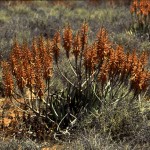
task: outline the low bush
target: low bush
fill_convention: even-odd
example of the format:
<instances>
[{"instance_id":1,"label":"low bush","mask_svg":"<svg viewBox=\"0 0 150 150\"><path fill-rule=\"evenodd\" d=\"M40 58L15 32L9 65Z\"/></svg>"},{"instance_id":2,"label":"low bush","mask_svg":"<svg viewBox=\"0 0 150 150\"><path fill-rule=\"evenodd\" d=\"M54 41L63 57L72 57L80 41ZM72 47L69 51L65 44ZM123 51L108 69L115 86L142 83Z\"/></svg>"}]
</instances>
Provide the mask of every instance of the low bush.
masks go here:
<instances>
[{"instance_id":1,"label":"low bush","mask_svg":"<svg viewBox=\"0 0 150 150\"><path fill-rule=\"evenodd\" d=\"M11 128L11 134L20 137L21 134L27 137L33 138L38 138L38 140L45 140L52 135L57 139L58 134L66 135L66 134L70 135L70 131L74 126L77 121L81 119L82 113L92 111L93 109L98 111L100 116L100 123L103 129L104 133L111 133L112 137L116 139L119 135L119 139L130 136L134 125L133 119L135 119L135 116L140 117L136 101L140 100L149 87L150 74L146 66L148 56L146 52L143 52L139 57L135 50L131 53L125 53L123 47L114 45L108 38L108 34L105 28L100 29L93 43L89 43L88 36L88 25L85 21L81 27L74 35L70 25L68 25L64 28L63 33L56 32L52 40L43 38L45 37L34 38L31 47L29 46L27 41L25 39L22 45L15 39L8 61L2 61L3 81L5 89L5 94L10 100L23 114L20 116L16 110L14 118L7 128L2 120L2 126L3 130ZM63 87L55 91L52 87L55 77L54 70L56 70L60 77ZM68 66L66 70L63 69L61 65L65 59Z\"/></svg>"}]
</instances>

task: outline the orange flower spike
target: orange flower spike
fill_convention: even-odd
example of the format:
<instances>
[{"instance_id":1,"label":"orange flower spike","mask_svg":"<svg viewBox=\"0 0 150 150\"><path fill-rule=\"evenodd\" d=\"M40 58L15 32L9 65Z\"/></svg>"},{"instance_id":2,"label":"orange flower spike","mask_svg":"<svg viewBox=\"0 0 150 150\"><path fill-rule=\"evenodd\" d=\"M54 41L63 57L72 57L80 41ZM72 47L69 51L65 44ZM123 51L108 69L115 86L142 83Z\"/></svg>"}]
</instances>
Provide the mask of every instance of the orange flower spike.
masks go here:
<instances>
[{"instance_id":1,"label":"orange flower spike","mask_svg":"<svg viewBox=\"0 0 150 150\"><path fill-rule=\"evenodd\" d=\"M5 75L4 83L5 89L5 95L9 97L12 95L13 87L14 89L14 84L12 74L8 73L6 74Z\"/></svg>"},{"instance_id":2,"label":"orange flower spike","mask_svg":"<svg viewBox=\"0 0 150 150\"><path fill-rule=\"evenodd\" d=\"M131 84L133 89L138 92L143 91L149 86L150 77L150 73L149 72L144 70L144 68L142 68L140 63L138 64L133 66L132 69L133 67L131 74Z\"/></svg>"},{"instance_id":3,"label":"orange flower spike","mask_svg":"<svg viewBox=\"0 0 150 150\"><path fill-rule=\"evenodd\" d=\"M39 97L43 95L45 93L43 93L45 86L43 78L37 75L36 74L35 82L36 88L35 86L37 93L38 91L38 95Z\"/></svg>"},{"instance_id":4,"label":"orange flower spike","mask_svg":"<svg viewBox=\"0 0 150 150\"><path fill-rule=\"evenodd\" d=\"M10 65L6 62L2 62L2 68L3 78L5 89L5 95L9 97L12 95L12 90L13 92L14 86L13 77L10 70L11 70Z\"/></svg>"},{"instance_id":5,"label":"orange flower spike","mask_svg":"<svg viewBox=\"0 0 150 150\"><path fill-rule=\"evenodd\" d=\"M148 15L150 15L150 2L147 2L148 6L147 11L148 11Z\"/></svg>"},{"instance_id":6,"label":"orange flower spike","mask_svg":"<svg viewBox=\"0 0 150 150\"><path fill-rule=\"evenodd\" d=\"M22 47L21 46L22 52L22 56L21 60L24 61L25 59L25 62L29 61L29 62L33 61L33 54L29 48L28 45L27 41L24 41Z\"/></svg>"},{"instance_id":7,"label":"orange flower spike","mask_svg":"<svg viewBox=\"0 0 150 150\"><path fill-rule=\"evenodd\" d=\"M126 53L125 55L124 50L122 46L118 46L116 50L116 55L118 64L118 68L120 72L123 68L124 71L124 66L122 69L122 64L125 63L126 59Z\"/></svg>"},{"instance_id":8,"label":"orange flower spike","mask_svg":"<svg viewBox=\"0 0 150 150\"><path fill-rule=\"evenodd\" d=\"M46 44L47 54L51 56L52 56L53 50L52 52L53 48L53 42L49 39L47 39Z\"/></svg>"},{"instance_id":9,"label":"orange flower spike","mask_svg":"<svg viewBox=\"0 0 150 150\"><path fill-rule=\"evenodd\" d=\"M73 52L72 53L74 54L76 61L80 53L81 47L81 38L79 33L78 31L75 37L74 36L73 45Z\"/></svg>"},{"instance_id":10,"label":"orange flower spike","mask_svg":"<svg viewBox=\"0 0 150 150\"><path fill-rule=\"evenodd\" d=\"M83 23L80 31L81 37L81 45L83 51L88 42L88 24L87 23Z\"/></svg>"},{"instance_id":11,"label":"orange flower spike","mask_svg":"<svg viewBox=\"0 0 150 150\"><path fill-rule=\"evenodd\" d=\"M12 52L18 60L18 58L21 58L22 54L22 52L20 48L20 46L16 38L13 43Z\"/></svg>"},{"instance_id":12,"label":"orange flower spike","mask_svg":"<svg viewBox=\"0 0 150 150\"><path fill-rule=\"evenodd\" d=\"M130 11L132 15L135 11L135 14L138 14L140 12L138 11L140 6L139 7L139 3L138 0L134 0L130 8Z\"/></svg>"},{"instance_id":13,"label":"orange flower spike","mask_svg":"<svg viewBox=\"0 0 150 150\"><path fill-rule=\"evenodd\" d=\"M26 71L24 67L24 66L21 65L20 68L20 77L26 79Z\"/></svg>"},{"instance_id":14,"label":"orange flower spike","mask_svg":"<svg viewBox=\"0 0 150 150\"><path fill-rule=\"evenodd\" d=\"M133 2L133 6L136 10L139 6L138 0L134 0Z\"/></svg>"},{"instance_id":15,"label":"orange flower spike","mask_svg":"<svg viewBox=\"0 0 150 150\"><path fill-rule=\"evenodd\" d=\"M13 76L14 74L15 76L18 66L18 60L13 53L10 55L10 63Z\"/></svg>"},{"instance_id":16,"label":"orange flower spike","mask_svg":"<svg viewBox=\"0 0 150 150\"><path fill-rule=\"evenodd\" d=\"M60 51L59 53L60 49L56 46L58 45L54 45L53 48L54 59L57 65L58 61L59 55Z\"/></svg>"},{"instance_id":17,"label":"orange flower spike","mask_svg":"<svg viewBox=\"0 0 150 150\"><path fill-rule=\"evenodd\" d=\"M45 69L43 74L43 78L46 80L51 78L53 74L53 70L52 67L48 67L50 68Z\"/></svg>"},{"instance_id":18,"label":"orange flower spike","mask_svg":"<svg viewBox=\"0 0 150 150\"><path fill-rule=\"evenodd\" d=\"M31 47L33 55L35 56L39 54L37 43L37 39L35 38L33 38L32 43L32 47Z\"/></svg>"},{"instance_id":19,"label":"orange flower spike","mask_svg":"<svg viewBox=\"0 0 150 150\"><path fill-rule=\"evenodd\" d=\"M60 50L60 45L61 43L60 39L61 41L60 33L58 32L56 32L53 39L53 53L56 64L58 63L58 61Z\"/></svg>"},{"instance_id":20,"label":"orange flower spike","mask_svg":"<svg viewBox=\"0 0 150 150\"><path fill-rule=\"evenodd\" d=\"M43 74L43 78L46 79L50 79L52 76L53 66L52 61L52 57L49 55L45 55L44 58L44 60L46 60L43 65L44 73Z\"/></svg>"},{"instance_id":21,"label":"orange flower spike","mask_svg":"<svg viewBox=\"0 0 150 150\"><path fill-rule=\"evenodd\" d=\"M43 59L43 55L46 54L47 50L45 44L43 36L40 36L38 42L38 47L40 58Z\"/></svg>"},{"instance_id":22,"label":"orange flower spike","mask_svg":"<svg viewBox=\"0 0 150 150\"><path fill-rule=\"evenodd\" d=\"M91 53L92 57L93 60L92 61L94 66L98 65L99 61L97 58L97 45L95 41L92 45L92 55Z\"/></svg>"},{"instance_id":23,"label":"orange flower spike","mask_svg":"<svg viewBox=\"0 0 150 150\"><path fill-rule=\"evenodd\" d=\"M53 63L52 50L52 43L49 39L47 42L47 55L45 56L46 58L44 59L49 61L44 61L48 63L45 64L46 68L45 69L47 73L46 72L47 76L46 74L47 77L46 78L52 77L53 73Z\"/></svg>"},{"instance_id":24,"label":"orange flower spike","mask_svg":"<svg viewBox=\"0 0 150 150\"><path fill-rule=\"evenodd\" d=\"M149 73L150 72L144 71L140 71L137 69L134 73L133 75L132 73L131 80L132 88L136 91L138 92L145 91L149 85L150 78Z\"/></svg>"},{"instance_id":25,"label":"orange flower spike","mask_svg":"<svg viewBox=\"0 0 150 150\"><path fill-rule=\"evenodd\" d=\"M140 76L139 89L143 91L145 91L149 85L150 79L150 72L142 71L144 72L141 72Z\"/></svg>"},{"instance_id":26,"label":"orange flower spike","mask_svg":"<svg viewBox=\"0 0 150 150\"><path fill-rule=\"evenodd\" d=\"M32 51L29 49L28 48L27 53L29 63L32 63L34 59Z\"/></svg>"},{"instance_id":27,"label":"orange flower spike","mask_svg":"<svg viewBox=\"0 0 150 150\"><path fill-rule=\"evenodd\" d=\"M142 12L142 13L145 17L149 15L148 14L150 10L149 11L150 7L149 9L150 2L147 0L142 0L144 1L141 0L140 3L140 8Z\"/></svg>"},{"instance_id":28,"label":"orange flower spike","mask_svg":"<svg viewBox=\"0 0 150 150\"><path fill-rule=\"evenodd\" d=\"M136 52L136 50L134 48L132 55L132 66L136 66L138 63L138 58Z\"/></svg>"},{"instance_id":29,"label":"orange flower spike","mask_svg":"<svg viewBox=\"0 0 150 150\"><path fill-rule=\"evenodd\" d=\"M98 59L101 59L102 61L107 58L110 52L111 48L111 43L108 39L108 34L105 28L101 28L98 33L97 36L97 41L96 39L97 45L97 53Z\"/></svg>"},{"instance_id":30,"label":"orange flower spike","mask_svg":"<svg viewBox=\"0 0 150 150\"><path fill-rule=\"evenodd\" d=\"M108 79L109 67L109 66L106 61L102 64L100 71L101 69L101 71L98 78L102 84L102 86L106 83Z\"/></svg>"},{"instance_id":31,"label":"orange flower spike","mask_svg":"<svg viewBox=\"0 0 150 150\"><path fill-rule=\"evenodd\" d=\"M144 5L143 0L140 0L139 4L139 8L142 8Z\"/></svg>"},{"instance_id":32,"label":"orange flower spike","mask_svg":"<svg viewBox=\"0 0 150 150\"><path fill-rule=\"evenodd\" d=\"M99 58L103 59L103 53L104 47L104 43L102 43L102 29L100 29L97 35L97 55L99 60Z\"/></svg>"},{"instance_id":33,"label":"orange flower spike","mask_svg":"<svg viewBox=\"0 0 150 150\"><path fill-rule=\"evenodd\" d=\"M73 42L72 37L72 30L70 26L69 25L64 29L63 38L63 46L66 51L66 55L68 59L69 57L69 53L72 47L72 40Z\"/></svg>"},{"instance_id":34,"label":"orange flower spike","mask_svg":"<svg viewBox=\"0 0 150 150\"><path fill-rule=\"evenodd\" d=\"M112 76L114 73L114 71L115 73L118 68L117 67L118 59L117 61L118 57L116 54L116 51L112 50L114 51L111 51L109 60L110 72Z\"/></svg>"},{"instance_id":35,"label":"orange flower spike","mask_svg":"<svg viewBox=\"0 0 150 150\"><path fill-rule=\"evenodd\" d=\"M49 67L47 70L44 70L43 76L44 80L45 78L46 80L51 78L53 74L53 72L52 68Z\"/></svg>"},{"instance_id":36,"label":"orange flower spike","mask_svg":"<svg viewBox=\"0 0 150 150\"><path fill-rule=\"evenodd\" d=\"M39 77L40 76L43 70L41 59L40 60L39 56L37 56L36 55L35 60L34 64L35 62L34 68L38 75L39 73Z\"/></svg>"},{"instance_id":37,"label":"orange flower spike","mask_svg":"<svg viewBox=\"0 0 150 150\"><path fill-rule=\"evenodd\" d=\"M30 64L29 63L27 68L29 69L26 70L27 82L27 87L33 87L31 86L35 85L35 73L33 67L32 68Z\"/></svg>"},{"instance_id":38,"label":"orange flower spike","mask_svg":"<svg viewBox=\"0 0 150 150\"><path fill-rule=\"evenodd\" d=\"M133 67L132 60L132 54L129 54L128 52L126 61L125 65L125 69L128 74L131 74L132 68Z\"/></svg>"},{"instance_id":39,"label":"orange flower spike","mask_svg":"<svg viewBox=\"0 0 150 150\"><path fill-rule=\"evenodd\" d=\"M60 47L61 41L61 39L60 32L57 31L55 34L53 40L55 45L56 43L58 47Z\"/></svg>"},{"instance_id":40,"label":"orange flower spike","mask_svg":"<svg viewBox=\"0 0 150 150\"><path fill-rule=\"evenodd\" d=\"M135 11L135 9L132 4L130 7L130 11L132 15Z\"/></svg>"},{"instance_id":41,"label":"orange flower spike","mask_svg":"<svg viewBox=\"0 0 150 150\"><path fill-rule=\"evenodd\" d=\"M97 55L96 57L96 51L94 45L90 46L89 46L84 54L84 63L86 70L89 70L89 72L93 72L95 64L96 64L96 59Z\"/></svg>"},{"instance_id":42,"label":"orange flower spike","mask_svg":"<svg viewBox=\"0 0 150 150\"><path fill-rule=\"evenodd\" d=\"M125 59L125 55L123 47L119 45L119 47L118 45L116 52L117 50L117 55L120 63Z\"/></svg>"},{"instance_id":43,"label":"orange flower spike","mask_svg":"<svg viewBox=\"0 0 150 150\"><path fill-rule=\"evenodd\" d=\"M142 51L142 54L139 59L140 63L144 66L146 66L148 62L148 53L144 51L143 53Z\"/></svg>"},{"instance_id":44,"label":"orange flower spike","mask_svg":"<svg viewBox=\"0 0 150 150\"><path fill-rule=\"evenodd\" d=\"M25 87L27 82L25 81L27 80L26 71L24 67L25 66L20 65L19 67L18 65L18 71L17 69L16 76L17 84L21 92L22 90L23 92L24 87Z\"/></svg>"}]
</instances>

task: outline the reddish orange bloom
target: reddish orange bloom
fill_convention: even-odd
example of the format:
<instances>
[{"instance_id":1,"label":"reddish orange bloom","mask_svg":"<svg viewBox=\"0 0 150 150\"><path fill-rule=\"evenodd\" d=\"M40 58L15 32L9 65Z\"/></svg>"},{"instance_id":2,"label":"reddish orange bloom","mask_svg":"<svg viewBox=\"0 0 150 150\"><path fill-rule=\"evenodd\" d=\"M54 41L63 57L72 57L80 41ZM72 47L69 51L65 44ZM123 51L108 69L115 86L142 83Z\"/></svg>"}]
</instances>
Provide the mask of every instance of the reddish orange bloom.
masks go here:
<instances>
[{"instance_id":1,"label":"reddish orange bloom","mask_svg":"<svg viewBox=\"0 0 150 150\"><path fill-rule=\"evenodd\" d=\"M32 43L32 47L31 47L33 55L34 55L34 59L35 57L35 56L39 54L38 49L37 43L37 39L35 38L33 38Z\"/></svg>"},{"instance_id":2,"label":"reddish orange bloom","mask_svg":"<svg viewBox=\"0 0 150 150\"><path fill-rule=\"evenodd\" d=\"M46 44L47 54L51 56L52 56L53 50L53 42L49 39L48 38Z\"/></svg>"},{"instance_id":3,"label":"reddish orange bloom","mask_svg":"<svg viewBox=\"0 0 150 150\"><path fill-rule=\"evenodd\" d=\"M135 71L132 72L131 81L131 87L138 93L142 91L145 91L149 85L149 83L148 83L150 80L150 73L147 71L141 71L137 69L139 68L133 70Z\"/></svg>"},{"instance_id":4,"label":"reddish orange bloom","mask_svg":"<svg viewBox=\"0 0 150 150\"><path fill-rule=\"evenodd\" d=\"M22 52L20 48L20 45L19 45L17 40L15 39L13 44L12 51L12 52L15 56L17 59L17 57L20 58L22 57Z\"/></svg>"},{"instance_id":5,"label":"reddish orange bloom","mask_svg":"<svg viewBox=\"0 0 150 150\"><path fill-rule=\"evenodd\" d=\"M147 62L147 57L146 53L144 53L141 55L142 56L138 58L134 51L132 55L132 64L131 77L130 81L131 79L131 86L134 90L138 92L146 90L147 86L148 88L149 83L148 83L150 80L150 75L149 71L147 71L145 70L145 66Z\"/></svg>"},{"instance_id":6,"label":"reddish orange bloom","mask_svg":"<svg viewBox=\"0 0 150 150\"><path fill-rule=\"evenodd\" d=\"M60 37L60 33L58 32L56 32L53 39L53 52L54 58L56 63L58 63L58 60L60 51L60 47L61 41L60 43L61 38Z\"/></svg>"},{"instance_id":7,"label":"reddish orange bloom","mask_svg":"<svg viewBox=\"0 0 150 150\"><path fill-rule=\"evenodd\" d=\"M76 61L80 53L81 47L81 38L79 33L78 31L74 38L73 43L73 53L75 57Z\"/></svg>"},{"instance_id":8,"label":"reddish orange bloom","mask_svg":"<svg viewBox=\"0 0 150 150\"><path fill-rule=\"evenodd\" d=\"M45 86L44 81L42 77L38 75L36 75L35 79L36 77L35 83L36 87L35 85L35 91L38 92L38 96L40 97L43 96L44 92L44 90Z\"/></svg>"},{"instance_id":9,"label":"reddish orange bloom","mask_svg":"<svg viewBox=\"0 0 150 150\"><path fill-rule=\"evenodd\" d=\"M104 61L101 67L99 77L98 78L102 85L102 86L107 82L108 78L109 68L110 70L108 63L105 61Z\"/></svg>"},{"instance_id":10,"label":"reddish orange bloom","mask_svg":"<svg viewBox=\"0 0 150 150\"><path fill-rule=\"evenodd\" d=\"M143 67L147 65L148 61L148 53L146 52L142 52L142 53L139 59L140 62Z\"/></svg>"},{"instance_id":11,"label":"reddish orange bloom","mask_svg":"<svg viewBox=\"0 0 150 150\"><path fill-rule=\"evenodd\" d=\"M33 60L33 54L29 48L27 42L28 41L24 41L23 45L21 47L22 53L22 57L20 58L19 59L23 61L25 60L26 61L32 62Z\"/></svg>"},{"instance_id":12,"label":"reddish orange bloom","mask_svg":"<svg viewBox=\"0 0 150 150\"><path fill-rule=\"evenodd\" d=\"M70 26L68 26L64 29L63 40L63 46L66 52L66 55L68 59L69 57L69 53L72 47L72 30Z\"/></svg>"},{"instance_id":13,"label":"reddish orange bloom","mask_svg":"<svg viewBox=\"0 0 150 150\"><path fill-rule=\"evenodd\" d=\"M80 33L81 35L81 43L82 49L83 51L88 42L88 24L87 23L83 23L81 29Z\"/></svg>"},{"instance_id":14,"label":"reddish orange bloom","mask_svg":"<svg viewBox=\"0 0 150 150\"><path fill-rule=\"evenodd\" d=\"M27 82L26 86L30 88L34 86L35 84L35 74L33 66L32 67L29 63L27 66L26 73L27 78L26 81Z\"/></svg>"},{"instance_id":15,"label":"reddish orange bloom","mask_svg":"<svg viewBox=\"0 0 150 150\"><path fill-rule=\"evenodd\" d=\"M53 67L52 64L53 66L52 61L53 61L51 56L47 54L47 55L44 56L45 63L44 61L43 66L43 71L44 69L43 75L44 79L50 79L52 76Z\"/></svg>"},{"instance_id":16,"label":"reddish orange bloom","mask_svg":"<svg viewBox=\"0 0 150 150\"><path fill-rule=\"evenodd\" d=\"M10 66L7 62L2 62L2 67L3 71L2 69L3 74L3 78L5 89L5 94L8 98L9 97L12 95L14 87L13 77L11 73Z\"/></svg>"},{"instance_id":17,"label":"reddish orange bloom","mask_svg":"<svg viewBox=\"0 0 150 150\"><path fill-rule=\"evenodd\" d=\"M96 40L97 44L97 55L98 59L102 59L100 60L104 61L104 59L106 59L109 55L111 48L111 43L108 38L108 34L105 28L101 28L98 33L97 36L97 42Z\"/></svg>"},{"instance_id":18,"label":"reddish orange bloom","mask_svg":"<svg viewBox=\"0 0 150 150\"><path fill-rule=\"evenodd\" d=\"M143 22L141 23L147 22L146 19L146 17L150 15L150 1L148 0L143 0L137 1L139 0L134 0L130 8L130 12L133 13L135 12L135 15L139 17L138 18L139 22Z\"/></svg>"},{"instance_id":19,"label":"reddish orange bloom","mask_svg":"<svg viewBox=\"0 0 150 150\"><path fill-rule=\"evenodd\" d=\"M98 75L98 79L102 87L109 81L114 87L116 82L118 86L119 85L128 80L128 84L130 84L132 89L138 94L138 93L147 89L149 85L150 77L150 72L147 70L146 65L148 61L148 54L144 52L139 57L135 50L130 54L128 53L126 54L122 46L118 46L115 48L111 48L115 46L109 41L108 34L105 28L101 28L98 33L95 41L90 45L88 45L88 26L85 22L82 26L80 31L78 31L73 39L72 30L69 26L64 29L63 38L63 48L65 49L67 58L71 55L70 50L74 56L75 62L70 62L71 69L74 71L75 75L73 79L77 78L78 84L82 88L84 84L86 79L83 78L88 75L92 78L92 82ZM42 36L37 39L34 38L30 49L26 41L20 46L16 40L14 43L12 51L10 57L10 64L3 62L3 75L6 92L6 96L11 96L14 87L14 83L20 91L23 91L25 87L32 89L40 98L44 95L44 91L47 86L46 85L51 78L53 74L53 56L57 65L59 59L61 42L61 37L58 31L54 36L52 41L48 40L46 41ZM66 76L66 80L73 85L76 82L72 83ZM141 2L141 7L146 7ZM63 76L64 78L66 74L64 72ZM134 6L138 6L135 2ZM85 68L85 70L81 70Z\"/></svg>"},{"instance_id":20,"label":"reddish orange bloom","mask_svg":"<svg viewBox=\"0 0 150 150\"><path fill-rule=\"evenodd\" d=\"M92 73L95 68L97 58L96 51L96 45L94 44L90 46L89 46L85 52L84 55L84 64L87 71L89 71L89 73Z\"/></svg>"}]
</instances>

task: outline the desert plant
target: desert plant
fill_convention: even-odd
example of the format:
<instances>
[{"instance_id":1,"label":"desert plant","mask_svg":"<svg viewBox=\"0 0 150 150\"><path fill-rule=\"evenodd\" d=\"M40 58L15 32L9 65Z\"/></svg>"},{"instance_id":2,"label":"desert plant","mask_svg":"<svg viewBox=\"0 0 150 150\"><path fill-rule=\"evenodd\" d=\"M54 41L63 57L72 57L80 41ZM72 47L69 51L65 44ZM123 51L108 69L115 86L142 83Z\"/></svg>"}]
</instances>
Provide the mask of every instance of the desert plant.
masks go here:
<instances>
[{"instance_id":1,"label":"desert plant","mask_svg":"<svg viewBox=\"0 0 150 150\"><path fill-rule=\"evenodd\" d=\"M139 0L134 0L131 6L130 13L131 11L133 23L132 24L132 29L137 32L141 32L148 33L150 32L150 28L149 24L150 18L150 2L146 0L142 0L138 1Z\"/></svg>"},{"instance_id":2,"label":"desert plant","mask_svg":"<svg viewBox=\"0 0 150 150\"><path fill-rule=\"evenodd\" d=\"M103 108L107 108L107 102L113 103L116 106L121 104L129 95L130 97L129 101L130 105L145 91L146 91L149 85L150 74L146 67L148 54L144 53L138 58L136 51L130 54L126 54L121 46L117 46L115 47L113 43L109 41L108 34L105 28L101 28L97 34L95 41L89 44L88 35L88 25L85 21L80 29L74 35L70 25L65 26L61 39L61 33L57 30L52 40L46 40L41 36L38 38L34 38L32 44L31 49L28 45L26 39L21 46L15 38L9 60L5 62L2 62L3 74L3 81L5 88L5 95L10 98L11 102L22 111L24 112L23 121L28 129L30 123L31 124L30 128L37 135L35 136L43 138L43 134L49 134L50 130L63 133L64 134L69 134L68 130L72 127L83 111L89 111L93 108L99 109ZM64 88L57 91L54 91L51 87L53 80L53 69L57 69L64 82ZM66 58L70 69L69 73L68 73L61 69L61 56L65 51ZM22 98L22 101L19 101L18 98ZM28 89L29 94L25 94ZM65 128L65 131L61 130ZM53 60L55 62L54 66Z\"/></svg>"}]
</instances>

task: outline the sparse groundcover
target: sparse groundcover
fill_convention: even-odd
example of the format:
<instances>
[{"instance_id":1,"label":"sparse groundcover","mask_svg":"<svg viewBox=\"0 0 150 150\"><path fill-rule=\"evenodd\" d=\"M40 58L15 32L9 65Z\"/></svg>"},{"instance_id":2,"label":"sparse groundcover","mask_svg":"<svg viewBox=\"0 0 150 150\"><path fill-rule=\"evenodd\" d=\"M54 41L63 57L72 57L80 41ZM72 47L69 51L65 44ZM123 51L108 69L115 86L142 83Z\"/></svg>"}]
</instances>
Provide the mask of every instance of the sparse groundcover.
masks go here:
<instances>
[{"instance_id":1,"label":"sparse groundcover","mask_svg":"<svg viewBox=\"0 0 150 150\"><path fill-rule=\"evenodd\" d=\"M53 147L50 143L54 144L53 148L58 149L138 149L142 148L147 149L150 144L150 121L149 114L150 110L149 103L150 80L149 63L149 40L146 33L141 32L140 36L135 32L131 30L132 17L130 16L130 10L128 5L124 6L118 6L113 3L109 3L94 2L96 5L83 1L75 1L67 5L65 2L61 1L50 2L46 1L40 2L20 2L16 1L14 6L14 2L5 2L0 13L3 17L1 22L2 26L1 31L0 48L3 50L1 54L1 89L6 97L0 100L0 123L1 127L0 132L2 149L44 149ZM142 33L146 35L141 37Z\"/></svg>"},{"instance_id":2,"label":"sparse groundcover","mask_svg":"<svg viewBox=\"0 0 150 150\"><path fill-rule=\"evenodd\" d=\"M7 149L12 150L20 150L18 149L27 150L40 150L41 149L38 145L38 144L30 140L17 140L14 139L10 140L0 141L0 149L3 150L9 150Z\"/></svg>"}]
</instances>

